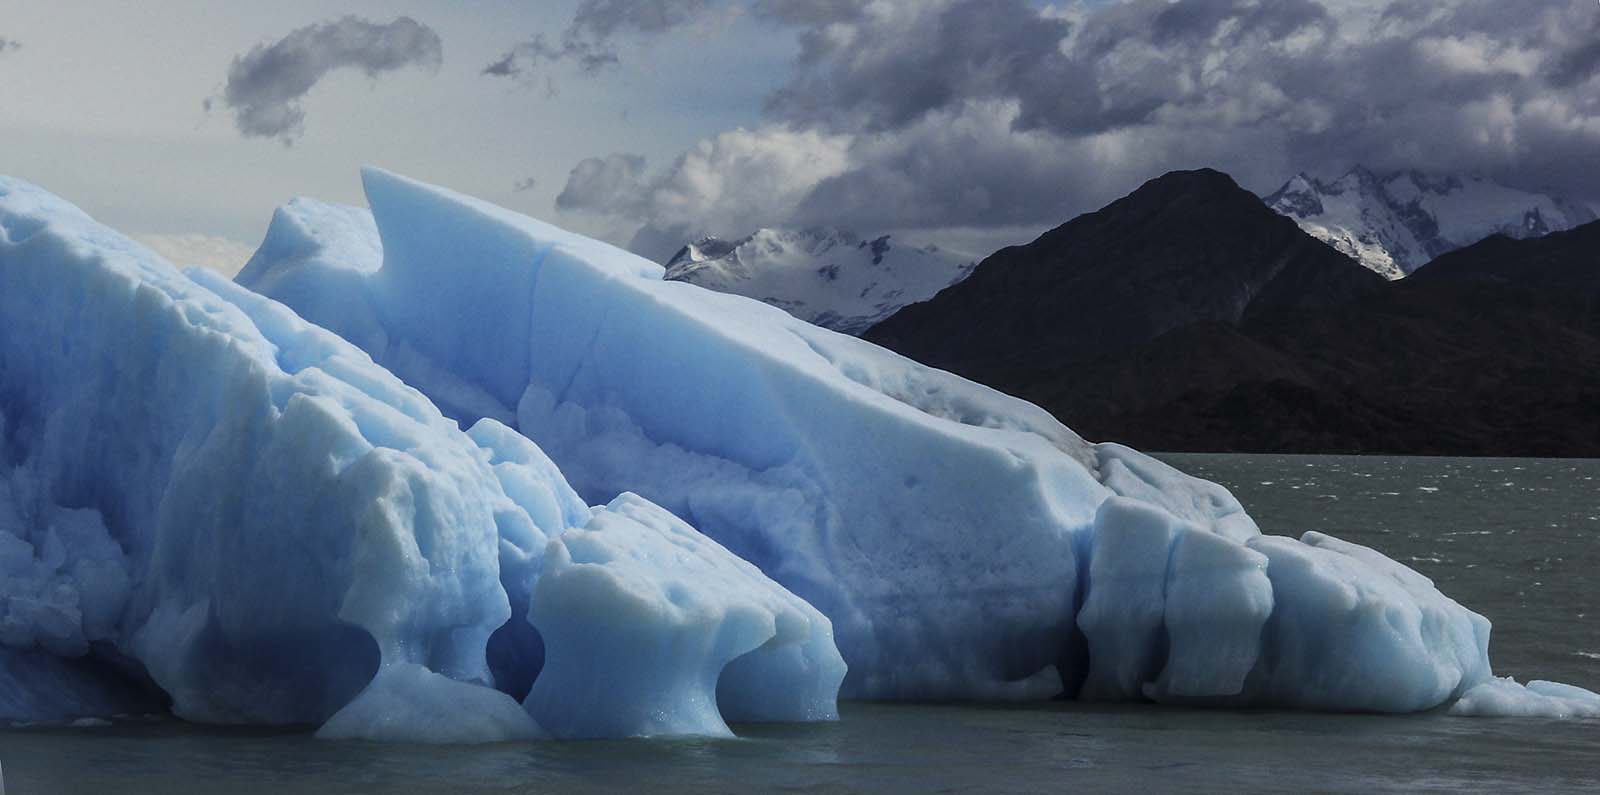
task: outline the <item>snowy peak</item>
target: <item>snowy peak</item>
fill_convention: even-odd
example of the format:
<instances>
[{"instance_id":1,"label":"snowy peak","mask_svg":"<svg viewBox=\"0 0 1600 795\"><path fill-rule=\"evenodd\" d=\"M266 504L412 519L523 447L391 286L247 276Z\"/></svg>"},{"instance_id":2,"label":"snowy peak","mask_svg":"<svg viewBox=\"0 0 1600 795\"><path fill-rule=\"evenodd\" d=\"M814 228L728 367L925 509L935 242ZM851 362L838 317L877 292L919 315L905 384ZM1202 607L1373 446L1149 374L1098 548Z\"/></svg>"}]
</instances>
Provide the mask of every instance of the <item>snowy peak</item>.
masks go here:
<instances>
[{"instance_id":1,"label":"snowy peak","mask_svg":"<svg viewBox=\"0 0 1600 795\"><path fill-rule=\"evenodd\" d=\"M841 332L858 334L907 304L928 299L938 291L965 278L976 264L933 247L919 247L897 244L888 234L868 239L843 230L816 228L792 229L763 228L744 238L731 241L710 236L684 246L667 264L666 279L692 283L705 288L754 298L781 308L802 319Z\"/></svg>"},{"instance_id":2,"label":"snowy peak","mask_svg":"<svg viewBox=\"0 0 1600 795\"><path fill-rule=\"evenodd\" d=\"M1268 199L1269 204L1280 213L1294 217L1312 217L1322 215L1325 211L1319 197L1319 191L1311 178L1303 172L1293 178Z\"/></svg>"},{"instance_id":3,"label":"snowy peak","mask_svg":"<svg viewBox=\"0 0 1600 795\"><path fill-rule=\"evenodd\" d=\"M1516 238L1534 237L1567 229L1596 219L1592 209L1560 196L1511 188L1477 176L1431 175L1412 170L1379 173L1357 166L1336 179L1324 181L1301 172L1264 200L1273 209L1296 220L1308 232L1389 279L1403 278L1435 257L1497 233Z\"/></svg>"}]
</instances>

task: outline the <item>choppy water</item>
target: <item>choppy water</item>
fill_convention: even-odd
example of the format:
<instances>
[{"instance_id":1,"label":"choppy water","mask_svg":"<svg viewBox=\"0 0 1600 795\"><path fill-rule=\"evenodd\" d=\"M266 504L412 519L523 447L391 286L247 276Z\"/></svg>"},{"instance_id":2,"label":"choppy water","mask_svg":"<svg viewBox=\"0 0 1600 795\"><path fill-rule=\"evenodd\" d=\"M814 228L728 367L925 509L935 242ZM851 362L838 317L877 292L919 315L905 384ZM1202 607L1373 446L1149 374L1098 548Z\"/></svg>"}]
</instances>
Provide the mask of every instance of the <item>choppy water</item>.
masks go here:
<instances>
[{"instance_id":1,"label":"choppy water","mask_svg":"<svg viewBox=\"0 0 1600 795\"><path fill-rule=\"evenodd\" d=\"M718 791L878 792L1184 789L1191 791L1600 790L1600 721L1341 715L1062 704L1010 707L846 704L836 725L735 727L740 739L509 744L470 749L317 742L304 734L204 729L168 722L76 729L0 731L6 793L135 792L447 792ZM1561 680L1600 690L1600 461L1172 455L1179 466L1232 487L1267 532L1294 534L1313 528L1377 548L1434 578L1443 590L1495 621L1492 651L1498 673Z\"/></svg>"}]
</instances>

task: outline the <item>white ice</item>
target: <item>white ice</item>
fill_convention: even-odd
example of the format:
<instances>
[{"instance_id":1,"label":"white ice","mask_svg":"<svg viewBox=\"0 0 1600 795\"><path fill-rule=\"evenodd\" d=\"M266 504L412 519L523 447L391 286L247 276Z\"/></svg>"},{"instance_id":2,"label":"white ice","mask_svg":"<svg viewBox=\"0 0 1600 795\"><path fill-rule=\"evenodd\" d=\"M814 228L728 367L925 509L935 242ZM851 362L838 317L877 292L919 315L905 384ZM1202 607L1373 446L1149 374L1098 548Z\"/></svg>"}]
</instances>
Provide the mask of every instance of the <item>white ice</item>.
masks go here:
<instances>
[{"instance_id":1,"label":"white ice","mask_svg":"<svg viewBox=\"0 0 1600 795\"><path fill-rule=\"evenodd\" d=\"M1449 710L1450 714L1466 716L1543 718L1600 718L1600 694L1574 686L1539 680L1531 681L1523 686L1510 677L1490 679L1469 689Z\"/></svg>"},{"instance_id":2,"label":"white ice","mask_svg":"<svg viewBox=\"0 0 1600 795\"><path fill-rule=\"evenodd\" d=\"M1439 593L1430 581L1376 552L1313 532L1301 540L1264 536L1228 492L1117 444L1089 444L1035 406L794 318L759 302L662 280L662 268L628 253L459 194L373 169L363 174L379 240L355 212L302 202L283 211L319 217L274 224L266 245L302 251L281 263L259 256L246 283L271 293L273 274L314 261L333 291L373 307L380 327L364 335L370 352L466 423L484 416L506 417L550 454L580 493L594 503L631 490L665 507L821 610L831 621L849 670L844 692L870 698L1038 699L1065 692L1082 697L1393 711L1431 709L1490 679L1487 621ZM382 260L343 261L313 245L280 245L273 238L334 226L366 242L339 244L339 251L381 252ZM314 302L300 307L318 322Z\"/></svg>"},{"instance_id":3,"label":"white ice","mask_svg":"<svg viewBox=\"0 0 1600 795\"><path fill-rule=\"evenodd\" d=\"M542 662L542 643L525 617L550 538L590 522L591 512L535 443L490 418L465 431L356 347L302 320L286 307L201 269L183 273L59 199L20 180L0 178L0 570L0 718L106 715L118 702L166 696L181 717L209 723L326 723L324 736L475 742L533 736L537 728L517 700L532 686ZM831 703L824 670L815 693ZM724 594L727 610L754 609ZM612 647L632 656L644 652L621 641ZM750 598L763 607L777 597L766 592ZM658 695L651 702L670 710L681 707ZM596 711L627 707L616 698ZM804 674L785 670L794 686Z\"/></svg>"},{"instance_id":4,"label":"white ice","mask_svg":"<svg viewBox=\"0 0 1600 795\"><path fill-rule=\"evenodd\" d=\"M687 734L731 736L725 720L828 720L836 718L835 698L845 673L827 618L742 560L660 508L632 494L623 494L600 510L585 528L569 530L550 542L529 617L545 641L546 663L527 700L528 709L545 729L562 738Z\"/></svg>"}]
</instances>

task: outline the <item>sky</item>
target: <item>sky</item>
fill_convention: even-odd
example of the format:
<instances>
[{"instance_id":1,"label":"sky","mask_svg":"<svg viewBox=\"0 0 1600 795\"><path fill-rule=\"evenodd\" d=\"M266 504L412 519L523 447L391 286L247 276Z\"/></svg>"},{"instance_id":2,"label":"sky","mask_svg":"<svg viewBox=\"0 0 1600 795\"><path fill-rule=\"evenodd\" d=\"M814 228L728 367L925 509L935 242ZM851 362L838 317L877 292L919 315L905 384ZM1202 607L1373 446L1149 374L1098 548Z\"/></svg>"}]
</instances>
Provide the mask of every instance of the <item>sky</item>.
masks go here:
<instances>
[{"instance_id":1,"label":"sky","mask_svg":"<svg viewBox=\"0 0 1600 795\"><path fill-rule=\"evenodd\" d=\"M322 0L311 2L0 0L0 172L34 181L180 262L236 270L260 241L274 208L298 194L361 205L359 166L372 164L441 184L659 258L699 235L742 236L761 226L829 226L981 254L1031 237L1174 168L1220 167L1253 191L1269 192L1298 171L1334 178L1352 166L1486 175L1513 186L1556 191L1592 204L1600 199L1600 6L1595 0L1115 0L1045 3L1014 0Z\"/></svg>"}]
</instances>

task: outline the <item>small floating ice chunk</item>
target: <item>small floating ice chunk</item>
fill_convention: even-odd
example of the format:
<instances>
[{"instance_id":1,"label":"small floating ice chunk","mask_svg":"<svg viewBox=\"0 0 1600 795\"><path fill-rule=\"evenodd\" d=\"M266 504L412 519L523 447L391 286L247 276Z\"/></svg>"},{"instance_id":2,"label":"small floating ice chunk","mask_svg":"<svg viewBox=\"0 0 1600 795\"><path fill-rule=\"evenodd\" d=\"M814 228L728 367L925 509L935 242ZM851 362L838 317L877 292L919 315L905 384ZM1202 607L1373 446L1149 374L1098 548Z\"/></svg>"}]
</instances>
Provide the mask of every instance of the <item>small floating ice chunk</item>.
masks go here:
<instances>
[{"instance_id":1,"label":"small floating ice chunk","mask_svg":"<svg viewBox=\"0 0 1600 795\"><path fill-rule=\"evenodd\" d=\"M1511 677L1490 679L1468 690L1449 710L1449 714L1462 716L1504 717L1571 718L1577 717L1592 718L1600 717L1600 695L1582 688L1547 681L1535 680L1524 686Z\"/></svg>"}]
</instances>

